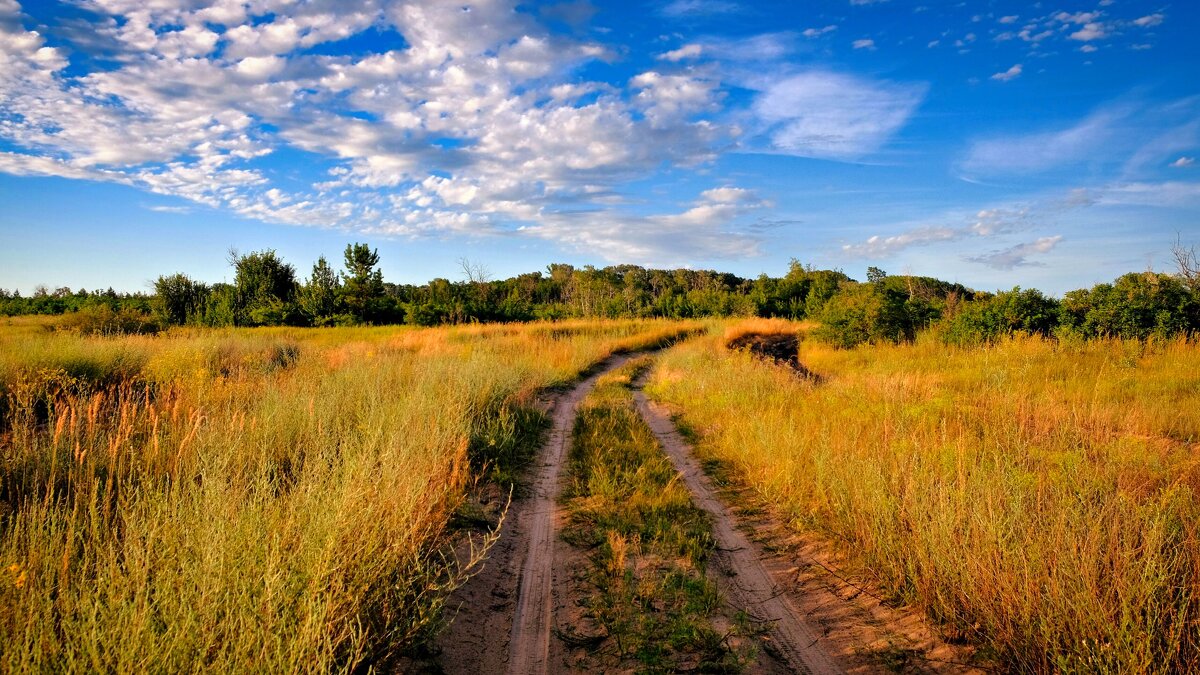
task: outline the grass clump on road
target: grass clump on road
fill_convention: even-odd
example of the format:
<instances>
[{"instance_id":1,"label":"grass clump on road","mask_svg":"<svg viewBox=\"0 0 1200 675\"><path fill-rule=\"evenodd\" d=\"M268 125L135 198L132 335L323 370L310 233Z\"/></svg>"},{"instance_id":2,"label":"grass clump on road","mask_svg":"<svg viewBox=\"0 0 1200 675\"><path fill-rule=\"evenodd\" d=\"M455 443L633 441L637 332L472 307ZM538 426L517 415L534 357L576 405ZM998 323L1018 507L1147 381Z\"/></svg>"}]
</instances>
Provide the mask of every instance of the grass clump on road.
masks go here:
<instances>
[{"instance_id":1,"label":"grass clump on road","mask_svg":"<svg viewBox=\"0 0 1200 675\"><path fill-rule=\"evenodd\" d=\"M587 617L600 628L602 644L595 655L605 666L667 672L674 670L737 671L747 656L730 638L743 630L740 625L721 625L721 599L715 584L705 577L705 564L714 544L708 515L693 504L691 496L633 404L630 382L649 362L644 357L602 377L580 407L569 462L568 486L564 494L570 517L564 536L575 546L592 551L585 577L590 590L582 601Z\"/></svg>"},{"instance_id":2,"label":"grass clump on road","mask_svg":"<svg viewBox=\"0 0 1200 675\"><path fill-rule=\"evenodd\" d=\"M647 389L674 406L699 437L699 453L723 461L798 528L818 532L839 543L862 570L899 599L914 604L939 621L949 635L975 643L1007 665L1022 672L1133 673L1197 672L1200 667L1200 465L1195 460L1200 441L1200 346L1194 341L1053 340L1034 337L1007 338L983 348L952 348L926 338L914 344L839 350L803 341L799 360L820 376L819 381L727 349L715 336L678 346L663 355Z\"/></svg>"}]
</instances>

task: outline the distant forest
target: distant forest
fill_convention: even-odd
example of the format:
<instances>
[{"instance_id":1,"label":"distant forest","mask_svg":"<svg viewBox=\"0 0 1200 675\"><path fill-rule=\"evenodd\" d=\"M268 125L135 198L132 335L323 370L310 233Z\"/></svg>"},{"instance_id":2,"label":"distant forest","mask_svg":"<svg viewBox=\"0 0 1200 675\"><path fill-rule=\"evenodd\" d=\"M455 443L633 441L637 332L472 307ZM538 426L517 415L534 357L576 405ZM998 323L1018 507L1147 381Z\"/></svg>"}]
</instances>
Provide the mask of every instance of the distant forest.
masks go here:
<instances>
[{"instance_id":1,"label":"distant forest","mask_svg":"<svg viewBox=\"0 0 1200 675\"><path fill-rule=\"evenodd\" d=\"M893 276L873 266L861 282L837 270L818 270L794 260L785 276L749 279L723 272L682 269L668 270L622 265L600 268L551 263L545 271L492 280L484 267L462 260L463 280L435 279L424 285L393 284L383 280L377 251L362 243L346 247L340 271L321 256L305 279L273 250L229 254L234 282L209 284L180 273L158 277L151 294L40 288L30 297L0 289L0 315L62 314L61 328L93 333L155 332L171 325L210 326L320 326L406 324L425 326L477 322L640 317L684 318L750 316L819 320L818 336L837 346L912 340L920 330L933 329L946 344L976 344L1017 332L1080 337L1166 338L1200 331L1200 267L1195 249L1177 243L1173 248L1178 270L1174 274L1149 271L1126 274L1112 282L1069 292L1060 300L1028 288L989 294L928 276Z\"/></svg>"}]
</instances>

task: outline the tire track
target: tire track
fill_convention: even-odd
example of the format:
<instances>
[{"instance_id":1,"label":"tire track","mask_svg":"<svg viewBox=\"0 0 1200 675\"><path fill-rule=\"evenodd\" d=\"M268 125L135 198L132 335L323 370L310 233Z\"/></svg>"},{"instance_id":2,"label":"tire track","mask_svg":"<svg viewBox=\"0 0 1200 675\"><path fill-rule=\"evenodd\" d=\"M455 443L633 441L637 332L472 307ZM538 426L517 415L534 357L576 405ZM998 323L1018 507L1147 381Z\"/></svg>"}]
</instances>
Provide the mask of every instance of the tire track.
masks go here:
<instances>
[{"instance_id":1,"label":"tire track","mask_svg":"<svg viewBox=\"0 0 1200 675\"><path fill-rule=\"evenodd\" d=\"M845 671L821 645L821 634L806 623L783 590L779 588L762 562L760 550L735 525L735 521L718 497L716 491L667 413L649 401L641 387L644 375L635 386L634 396L637 409L653 432L691 492L698 506L708 512L713 517L713 534L718 546L714 558L724 574L718 576L717 582L736 607L745 611L757 620L769 623L770 646L792 671L814 675L838 674Z\"/></svg>"},{"instance_id":2,"label":"tire track","mask_svg":"<svg viewBox=\"0 0 1200 675\"><path fill-rule=\"evenodd\" d=\"M459 614L437 640L442 653L438 663L444 672L474 675L505 672L522 675L538 675L550 672L550 651L553 622L557 502L560 494L560 476L570 445L578 406L602 375L625 364L633 355L621 354L610 357L596 366L593 373L556 398L551 413L551 428L537 456L528 496L512 502L500 537L481 570L454 594Z\"/></svg>"}]
</instances>

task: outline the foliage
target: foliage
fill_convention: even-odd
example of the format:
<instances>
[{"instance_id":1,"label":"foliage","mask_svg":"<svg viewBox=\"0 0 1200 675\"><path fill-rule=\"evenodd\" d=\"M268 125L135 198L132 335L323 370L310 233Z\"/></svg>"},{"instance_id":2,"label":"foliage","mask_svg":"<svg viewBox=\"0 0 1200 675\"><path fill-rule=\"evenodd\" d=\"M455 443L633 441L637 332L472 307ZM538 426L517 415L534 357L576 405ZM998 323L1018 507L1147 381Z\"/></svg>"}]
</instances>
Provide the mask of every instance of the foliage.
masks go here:
<instances>
[{"instance_id":1,"label":"foliage","mask_svg":"<svg viewBox=\"0 0 1200 675\"><path fill-rule=\"evenodd\" d=\"M156 313L168 324L179 325L201 322L210 291L206 284L193 280L180 272L169 276L159 276L154 285L155 293L153 305Z\"/></svg>"},{"instance_id":2,"label":"foliage","mask_svg":"<svg viewBox=\"0 0 1200 675\"><path fill-rule=\"evenodd\" d=\"M1200 330L1200 296L1178 276L1149 272L1126 274L1110 284L1099 284L1088 290L1078 290L1067 293L1062 303L1062 322L1065 327L1088 337L1112 337L1145 339L1152 336L1167 337Z\"/></svg>"},{"instance_id":3,"label":"foliage","mask_svg":"<svg viewBox=\"0 0 1200 675\"><path fill-rule=\"evenodd\" d=\"M1056 328L1059 320L1059 302L1044 295L1035 289L1023 290L1017 287L1012 290L967 303L952 316L943 321L938 327L939 338L946 344L965 346L988 343L1015 333L1027 333L1050 336Z\"/></svg>"},{"instance_id":4,"label":"foliage","mask_svg":"<svg viewBox=\"0 0 1200 675\"><path fill-rule=\"evenodd\" d=\"M234 326L281 325L296 321L293 303L298 288L294 266L284 262L273 250L269 249L239 256L236 252L230 252L230 262L235 271L234 290Z\"/></svg>"}]
</instances>

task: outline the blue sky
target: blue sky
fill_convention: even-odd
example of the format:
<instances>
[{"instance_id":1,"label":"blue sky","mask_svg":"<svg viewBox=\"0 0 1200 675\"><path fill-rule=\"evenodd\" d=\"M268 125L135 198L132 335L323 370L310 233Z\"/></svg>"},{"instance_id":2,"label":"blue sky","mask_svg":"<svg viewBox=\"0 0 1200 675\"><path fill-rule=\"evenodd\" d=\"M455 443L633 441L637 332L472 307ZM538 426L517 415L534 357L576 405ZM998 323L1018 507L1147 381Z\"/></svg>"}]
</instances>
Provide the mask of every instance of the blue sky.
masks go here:
<instances>
[{"instance_id":1,"label":"blue sky","mask_svg":"<svg viewBox=\"0 0 1200 675\"><path fill-rule=\"evenodd\" d=\"M1200 241L1200 7L1182 2L988 2L663 0L658 2L363 1L0 0L0 287L29 292L36 285L143 290L159 274L181 271L210 282L229 278L225 251L275 248L305 276L318 254L338 261L347 241L367 241L380 250L385 278L401 283L460 277L463 257L502 277L560 262L716 268L745 275L783 274L790 258L862 277L867 265L955 280L983 290L1031 285L1056 294L1149 267L1168 269L1172 240Z\"/></svg>"}]
</instances>

